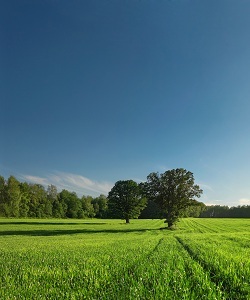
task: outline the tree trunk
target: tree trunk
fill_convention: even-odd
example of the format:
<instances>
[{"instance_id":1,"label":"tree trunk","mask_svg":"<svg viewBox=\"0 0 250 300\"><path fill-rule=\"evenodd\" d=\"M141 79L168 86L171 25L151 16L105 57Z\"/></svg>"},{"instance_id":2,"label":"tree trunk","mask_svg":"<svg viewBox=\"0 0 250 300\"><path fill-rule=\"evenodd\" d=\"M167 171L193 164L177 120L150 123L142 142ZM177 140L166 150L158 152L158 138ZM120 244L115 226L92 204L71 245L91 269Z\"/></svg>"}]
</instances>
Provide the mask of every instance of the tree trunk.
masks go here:
<instances>
[{"instance_id":1,"label":"tree trunk","mask_svg":"<svg viewBox=\"0 0 250 300\"><path fill-rule=\"evenodd\" d=\"M168 225L168 227L170 230L173 226L173 222L171 221L167 221Z\"/></svg>"},{"instance_id":2,"label":"tree trunk","mask_svg":"<svg viewBox=\"0 0 250 300\"><path fill-rule=\"evenodd\" d=\"M130 222L129 218L127 216L126 218L126 224L129 224Z\"/></svg>"},{"instance_id":3,"label":"tree trunk","mask_svg":"<svg viewBox=\"0 0 250 300\"><path fill-rule=\"evenodd\" d=\"M167 218L166 217L166 222L168 225L168 229L171 229L172 228L174 224L172 214L171 213L172 211L170 207L168 207Z\"/></svg>"}]
</instances>

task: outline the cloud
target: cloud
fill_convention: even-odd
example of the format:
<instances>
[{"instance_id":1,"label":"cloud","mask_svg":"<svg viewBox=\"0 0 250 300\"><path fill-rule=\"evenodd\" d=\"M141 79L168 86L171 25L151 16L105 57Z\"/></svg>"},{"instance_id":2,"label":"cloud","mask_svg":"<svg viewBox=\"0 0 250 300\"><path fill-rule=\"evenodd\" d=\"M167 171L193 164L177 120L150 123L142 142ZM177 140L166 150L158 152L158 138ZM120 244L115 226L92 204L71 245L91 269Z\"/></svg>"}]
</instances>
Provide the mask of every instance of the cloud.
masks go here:
<instances>
[{"instance_id":1,"label":"cloud","mask_svg":"<svg viewBox=\"0 0 250 300\"><path fill-rule=\"evenodd\" d=\"M250 199L244 198L242 198L238 200L240 206L241 205L250 205Z\"/></svg>"},{"instance_id":2,"label":"cloud","mask_svg":"<svg viewBox=\"0 0 250 300\"><path fill-rule=\"evenodd\" d=\"M47 178L44 178L35 176L27 175L22 175L24 176L20 176L22 177L26 180L32 183L38 183L36 184L46 185L50 184Z\"/></svg>"},{"instance_id":3,"label":"cloud","mask_svg":"<svg viewBox=\"0 0 250 300\"><path fill-rule=\"evenodd\" d=\"M95 196L101 194L106 194L110 191L113 186L113 183L102 181L95 181L83 176L75 174L62 172L55 172L45 177L40 177L29 175L22 175L22 178L29 182L41 184L45 186L52 184L56 186L59 190L66 189L71 190L69 191L74 191L78 194L83 195L89 194Z\"/></svg>"}]
</instances>

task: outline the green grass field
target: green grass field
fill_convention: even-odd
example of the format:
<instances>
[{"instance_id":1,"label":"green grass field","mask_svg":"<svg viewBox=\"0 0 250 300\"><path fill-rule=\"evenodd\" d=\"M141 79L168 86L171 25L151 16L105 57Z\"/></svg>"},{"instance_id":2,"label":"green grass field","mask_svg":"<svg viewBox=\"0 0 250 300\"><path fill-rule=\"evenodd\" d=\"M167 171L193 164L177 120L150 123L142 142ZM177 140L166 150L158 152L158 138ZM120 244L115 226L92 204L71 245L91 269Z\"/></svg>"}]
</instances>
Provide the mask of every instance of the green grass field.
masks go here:
<instances>
[{"instance_id":1,"label":"green grass field","mask_svg":"<svg viewBox=\"0 0 250 300\"><path fill-rule=\"evenodd\" d=\"M171 231L158 229L164 226L163 220L131 220L131 224L127 225L121 220L70 220L0 219L0 299L6 300L11 299L127 299L135 300L140 299L250 299L250 219L182 219L178 226L178 230Z\"/></svg>"}]
</instances>

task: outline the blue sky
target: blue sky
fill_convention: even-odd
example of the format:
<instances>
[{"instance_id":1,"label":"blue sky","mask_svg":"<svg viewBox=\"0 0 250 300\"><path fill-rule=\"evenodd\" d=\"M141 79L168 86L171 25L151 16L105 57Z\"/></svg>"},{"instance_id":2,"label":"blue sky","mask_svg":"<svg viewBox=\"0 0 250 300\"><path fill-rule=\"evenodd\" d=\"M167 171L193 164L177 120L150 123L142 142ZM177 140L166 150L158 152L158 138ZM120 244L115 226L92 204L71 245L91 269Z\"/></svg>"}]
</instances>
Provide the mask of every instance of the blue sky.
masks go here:
<instances>
[{"instance_id":1,"label":"blue sky","mask_svg":"<svg viewBox=\"0 0 250 300\"><path fill-rule=\"evenodd\" d=\"M244 0L158 0L91 1L41 0L7 0L0 3L0 88L1 92L0 129L1 138L0 157L0 174L6 178L12 174L20 180L45 184L51 184L87 195L107 194L117 180L126 179L144 181L150 172L163 172L168 169L181 167L190 170L204 191L201 200L207 204L234 205L250 204L250 121L250 1Z\"/></svg>"}]
</instances>

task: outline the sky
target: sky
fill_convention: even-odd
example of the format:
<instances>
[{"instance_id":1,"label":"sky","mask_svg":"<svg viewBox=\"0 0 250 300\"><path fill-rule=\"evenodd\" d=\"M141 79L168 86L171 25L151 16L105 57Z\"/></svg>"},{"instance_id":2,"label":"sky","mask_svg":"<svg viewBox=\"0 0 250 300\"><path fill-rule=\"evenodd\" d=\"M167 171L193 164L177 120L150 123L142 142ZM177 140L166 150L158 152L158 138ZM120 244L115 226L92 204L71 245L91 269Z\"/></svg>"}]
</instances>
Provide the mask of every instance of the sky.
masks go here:
<instances>
[{"instance_id":1,"label":"sky","mask_svg":"<svg viewBox=\"0 0 250 300\"><path fill-rule=\"evenodd\" d=\"M138 182L144 181L151 172L162 173L169 169L184 168L192 172L196 182L204 190L200 200L208 205L212 204L233 206L250 204L250 17L250 0L93 0L89 1L71 0L1 0L0 8L0 174L6 178L13 174L18 180L46 185L55 184L59 190L64 188L85 195L107 195L117 180L133 179Z\"/></svg>"}]
</instances>

